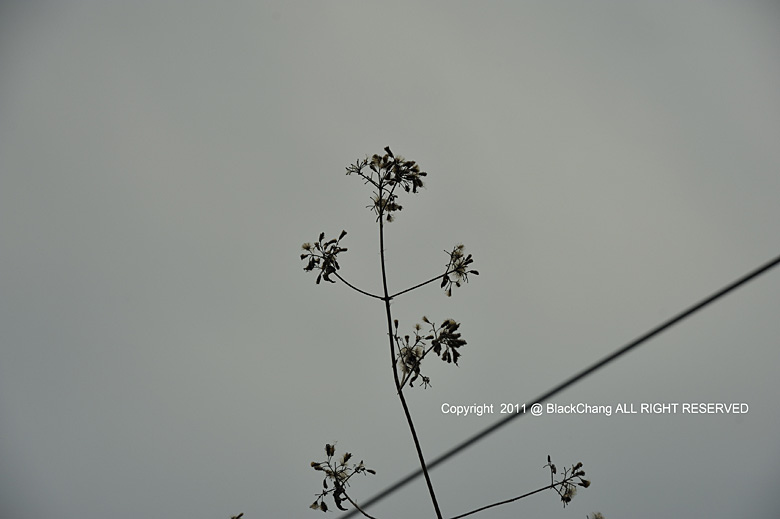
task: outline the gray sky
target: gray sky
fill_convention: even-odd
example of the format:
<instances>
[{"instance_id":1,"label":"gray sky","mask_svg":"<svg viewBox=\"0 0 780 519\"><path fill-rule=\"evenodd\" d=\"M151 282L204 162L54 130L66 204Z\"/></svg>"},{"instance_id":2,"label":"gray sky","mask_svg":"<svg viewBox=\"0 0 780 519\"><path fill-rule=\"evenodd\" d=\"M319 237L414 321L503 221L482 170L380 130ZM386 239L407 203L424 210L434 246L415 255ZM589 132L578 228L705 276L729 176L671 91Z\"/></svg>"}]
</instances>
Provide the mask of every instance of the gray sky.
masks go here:
<instances>
[{"instance_id":1,"label":"gray sky","mask_svg":"<svg viewBox=\"0 0 780 519\"><path fill-rule=\"evenodd\" d=\"M468 342L459 368L428 360L433 388L407 393L425 452L431 458L500 418L443 416L441 404L525 402L714 290L778 254L780 171L780 10L773 2L489 2L239 2L71 2L4 3L0 10L0 450L0 516L17 518L209 518L318 517L308 509L321 481L308 462L323 459L326 441L378 471L350 487L362 501L417 467L415 454L392 383L381 305L340 285L316 286L298 258L300 243L347 229L342 274L365 291L379 291L378 244L366 186L343 171L349 163L388 145L429 172L426 190L401 200L404 209L387 229L388 279L395 292L442 272L447 259L443 251L462 241L482 274L447 299L435 285L397 298L392 309L406 331L425 314L437 322L454 317ZM560 467L581 461L593 484L564 509L551 491L481 514L479 518L577 517L599 510L607 517L774 517L778 461L779 272L772 272L555 398L555 403L746 402L747 415L551 415L523 417L431 473L446 516L537 489L550 479L543 466L549 453ZM432 517L431 505L419 481L371 510L377 517Z\"/></svg>"}]
</instances>

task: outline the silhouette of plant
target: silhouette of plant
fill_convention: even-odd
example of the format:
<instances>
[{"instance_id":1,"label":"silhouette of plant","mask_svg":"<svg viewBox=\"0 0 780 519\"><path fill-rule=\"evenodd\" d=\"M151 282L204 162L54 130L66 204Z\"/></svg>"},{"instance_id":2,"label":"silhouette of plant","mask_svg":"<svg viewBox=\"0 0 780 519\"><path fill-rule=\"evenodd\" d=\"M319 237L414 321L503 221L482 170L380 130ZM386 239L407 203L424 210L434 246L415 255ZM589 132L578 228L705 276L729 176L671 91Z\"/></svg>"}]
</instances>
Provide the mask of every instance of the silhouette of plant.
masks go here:
<instances>
[{"instance_id":1,"label":"silhouette of plant","mask_svg":"<svg viewBox=\"0 0 780 519\"><path fill-rule=\"evenodd\" d=\"M321 462L310 462L315 471L322 471L326 474L322 481L323 490L309 507L327 512L328 508L324 498L330 494L337 508L343 511L348 511L341 506L344 501L348 501L365 515L369 517L347 494L346 489L349 485L349 481L355 474L377 474L374 470L366 468L362 460L350 467L348 463L352 456L352 453L345 453L337 464L333 460L335 453L335 445L326 444L325 448L327 459Z\"/></svg>"},{"instance_id":2,"label":"silhouette of plant","mask_svg":"<svg viewBox=\"0 0 780 519\"><path fill-rule=\"evenodd\" d=\"M426 326L415 324L410 334L399 334L399 320L393 319L390 303L399 296L437 281L448 297L452 295L452 290L468 282L469 275L479 275L471 266L474 261L471 254L465 254L463 244L456 244L447 254L448 260L443 273L396 293L389 292L387 281L384 242L385 225L394 221L396 213L404 208L399 202L399 187L406 193L416 194L424 185L423 178L428 175L415 162L394 154L389 147L384 147L385 154L362 158L346 168L346 175L355 175L372 187L371 204L367 206L375 215L379 230L380 265L382 280L382 294L372 294L353 285L340 274L339 255L348 251L340 244L348 233L343 229L337 238L327 239L323 231L315 242L303 244L300 259L306 261L305 272L318 271L316 283L340 281L352 289L366 296L380 300L384 303L387 331L394 384L412 437L434 510L438 519L443 518L404 393L405 386L414 387L414 383L420 381L423 388L431 387L431 379L421 372L423 361L432 353L446 363L458 365L461 355L461 348L467 344L459 332L461 324L449 318L437 325L423 315L422 321ZM327 444L325 448L327 457L325 461L311 463L313 470L324 471L323 488L310 507L325 512L330 510L324 498L329 497L339 510L348 510L342 506L347 502L365 516L371 518L346 491L350 480L355 474L376 473L361 462L350 466L351 453L344 454L338 463L334 461L335 445ZM551 484L525 495L485 506L458 516L464 517L492 507L508 503L546 489L555 489L566 507L576 491L576 486L589 487L580 463L565 471L559 482L554 480L556 469L548 457L552 480Z\"/></svg>"}]
</instances>

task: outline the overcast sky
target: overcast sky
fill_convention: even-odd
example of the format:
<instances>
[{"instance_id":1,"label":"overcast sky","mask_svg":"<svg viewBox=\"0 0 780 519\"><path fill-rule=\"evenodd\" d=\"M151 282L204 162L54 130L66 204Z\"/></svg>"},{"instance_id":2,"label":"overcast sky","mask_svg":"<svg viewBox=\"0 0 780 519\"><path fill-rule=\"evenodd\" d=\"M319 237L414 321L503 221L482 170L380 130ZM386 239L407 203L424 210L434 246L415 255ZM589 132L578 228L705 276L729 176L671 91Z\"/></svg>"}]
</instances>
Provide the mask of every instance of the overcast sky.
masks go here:
<instances>
[{"instance_id":1,"label":"overcast sky","mask_svg":"<svg viewBox=\"0 0 780 519\"><path fill-rule=\"evenodd\" d=\"M367 188L344 167L387 146L428 171L426 189L401 199L404 209L386 231L390 291L398 291L443 272L449 248L463 242L481 274L447 298L435 284L397 298L391 309L407 331L424 315L437 322L454 317L467 341L459 368L431 359L424 366L433 387L406 392L425 454L430 459L502 417L443 415L442 404L523 403L780 252L780 9L775 2L46 2L2 4L0 18L0 517L124 519L316 517L308 508L322 482L308 462L324 459L324 444L335 442L378 473L355 482L350 494L361 502L417 467L416 455L393 386L382 305L339 284L317 286L299 258L301 243L347 229L341 274L370 293L380 291L379 246ZM561 467L581 461L592 483L565 510L550 491L481 514L482 519L518 517L579 518L598 510L608 519L656 517L777 517L776 480L779 461L780 271L774 270L552 399L557 404L748 403L747 415L550 415L522 417L431 472L445 517L534 490L548 483L547 454ZM369 510L379 518L434 516L424 485L418 481Z\"/></svg>"}]
</instances>

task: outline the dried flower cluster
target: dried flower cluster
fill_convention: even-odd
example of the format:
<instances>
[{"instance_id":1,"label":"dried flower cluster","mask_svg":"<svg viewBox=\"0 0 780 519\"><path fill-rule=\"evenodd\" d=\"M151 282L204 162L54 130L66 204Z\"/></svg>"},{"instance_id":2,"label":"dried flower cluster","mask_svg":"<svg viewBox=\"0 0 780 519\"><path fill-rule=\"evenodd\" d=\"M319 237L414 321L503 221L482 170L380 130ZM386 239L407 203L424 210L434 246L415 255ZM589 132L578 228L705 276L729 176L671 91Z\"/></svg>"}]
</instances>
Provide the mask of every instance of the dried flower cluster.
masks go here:
<instances>
[{"instance_id":1,"label":"dried flower cluster","mask_svg":"<svg viewBox=\"0 0 780 519\"><path fill-rule=\"evenodd\" d=\"M328 276L340 269L337 259L337 255L342 252L347 252L347 248L340 247L339 242L348 233L343 229L338 238L334 238L324 242L325 232L321 233L317 242L313 245L307 242L302 245L302 248L305 252L300 255L300 260L308 260L307 266L303 270L310 271L317 269L321 270L316 281L317 285L323 279L332 283L336 282Z\"/></svg>"},{"instance_id":2,"label":"dried flower cluster","mask_svg":"<svg viewBox=\"0 0 780 519\"><path fill-rule=\"evenodd\" d=\"M350 478L357 474L377 474L374 470L366 468L362 460L358 464L347 465L352 456L351 452L343 454L337 463L333 458L335 454L335 444L326 444L325 448L327 459L321 462L311 461L311 467L317 471L322 471L326 474L322 481L323 490L309 507L327 512L328 507L324 499L330 494L337 508L343 511L348 509L341 507L344 500L356 505L346 493Z\"/></svg>"},{"instance_id":3,"label":"dried flower cluster","mask_svg":"<svg viewBox=\"0 0 780 519\"><path fill-rule=\"evenodd\" d=\"M453 283L457 287L461 286L462 282L468 282L468 274L479 275L479 272L475 270L467 270L467 268L473 261L471 254L464 256L464 245L460 244L455 246L451 252L444 251L451 256L446 268L445 273L442 277L441 288L445 288L447 296L451 296Z\"/></svg>"},{"instance_id":4,"label":"dried flower cluster","mask_svg":"<svg viewBox=\"0 0 780 519\"><path fill-rule=\"evenodd\" d=\"M548 464L544 467L549 467L551 474L552 488L554 488L559 495L565 508L569 504L577 492L577 486L587 488L591 485L590 481L584 478L585 472L582 468L583 465L580 461L569 469L565 468L560 480L556 482L555 477L557 470L555 465L551 461L549 454L547 458ZM580 481L573 482L576 478Z\"/></svg>"},{"instance_id":5,"label":"dried flower cluster","mask_svg":"<svg viewBox=\"0 0 780 519\"><path fill-rule=\"evenodd\" d=\"M429 321L427 317L423 316L422 321L430 326L430 333L425 335L421 334L422 327L419 323L415 324L414 335L414 341L409 334L402 337L398 334L398 320L394 321L395 330L394 339L397 349L397 359L403 373L401 388L408 382L411 388L418 378L422 379L423 387L427 388L430 384L429 377L422 375L420 371L422 360L432 351L444 361L457 365L460 355L459 348L467 343L458 331L460 324L451 319L447 319L438 327Z\"/></svg>"},{"instance_id":6,"label":"dried flower cluster","mask_svg":"<svg viewBox=\"0 0 780 519\"><path fill-rule=\"evenodd\" d=\"M395 156L389 147L384 147L385 154L381 156L376 154L370 158L359 160L346 168L346 175L356 174L363 178L367 184L373 185L375 189L372 198L372 205L367 206L376 214L378 220L384 215L387 222L392 222L394 218L392 213L403 208L397 201L398 196L395 192L396 187L400 186L406 192L417 193L418 188L424 187L423 177L427 176L426 172L420 170L419 166L413 161L406 160L400 156ZM370 172L364 171L367 166Z\"/></svg>"}]
</instances>

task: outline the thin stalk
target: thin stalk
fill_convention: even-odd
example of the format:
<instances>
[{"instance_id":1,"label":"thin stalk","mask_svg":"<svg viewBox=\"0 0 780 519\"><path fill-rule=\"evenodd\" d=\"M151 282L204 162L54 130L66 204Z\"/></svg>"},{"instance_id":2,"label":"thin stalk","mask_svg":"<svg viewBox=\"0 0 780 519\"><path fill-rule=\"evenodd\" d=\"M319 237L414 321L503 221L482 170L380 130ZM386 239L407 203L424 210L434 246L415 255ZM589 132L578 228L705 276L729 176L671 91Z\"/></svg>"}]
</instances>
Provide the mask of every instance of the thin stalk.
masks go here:
<instances>
[{"instance_id":1,"label":"thin stalk","mask_svg":"<svg viewBox=\"0 0 780 519\"><path fill-rule=\"evenodd\" d=\"M510 503L526 497L530 496L548 489L553 488L557 485L564 483L562 482L558 483L555 483L522 495L517 497L498 502L478 508L469 512L450 518L451 519L461 519L468 516L485 510L491 508Z\"/></svg>"},{"instance_id":2,"label":"thin stalk","mask_svg":"<svg viewBox=\"0 0 780 519\"><path fill-rule=\"evenodd\" d=\"M394 380L399 398L401 402L413 439L421 467L437 517L439 519L443 519L428 471L417 434L412 419L411 415L400 384L394 350L393 335L392 316L390 306L390 298L387 285L384 249L383 222L383 212L381 207L379 211L380 237L380 251L382 279L388 334L390 345L390 351ZM381 198L381 186L380 188L380 200Z\"/></svg>"},{"instance_id":3,"label":"thin stalk","mask_svg":"<svg viewBox=\"0 0 780 519\"><path fill-rule=\"evenodd\" d=\"M366 512L354 501L345 493L344 494L344 495L347 499L355 508L356 509L366 517L369 519L377 519Z\"/></svg>"},{"instance_id":4,"label":"thin stalk","mask_svg":"<svg viewBox=\"0 0 780 519\"><path fill-rule=\"evenodd\" d=\"M332 272L336 277L348 286L358 292L367 296L378 299L383 300L385 299L381 296L376 295L365 291L356 287L343 278L338 272Z\"/></svg>"},{"instance_id":5,"label":"thin stalk","mask_svg":"<svg viewBox=\"0 0 780 519\"><path fill-rule=\"evenodd\" d=\"M409 292L438 280L440 280L445 276L449 275L450 273L455 272L455 269L451 270L447 270L444 274L436 276L426 281L396 293L390 296L390 299L393 299L402 294Z\"/></svg>"}]
</instances>

